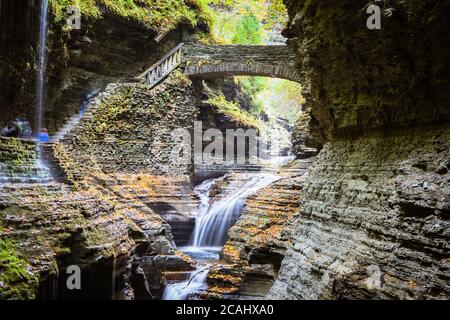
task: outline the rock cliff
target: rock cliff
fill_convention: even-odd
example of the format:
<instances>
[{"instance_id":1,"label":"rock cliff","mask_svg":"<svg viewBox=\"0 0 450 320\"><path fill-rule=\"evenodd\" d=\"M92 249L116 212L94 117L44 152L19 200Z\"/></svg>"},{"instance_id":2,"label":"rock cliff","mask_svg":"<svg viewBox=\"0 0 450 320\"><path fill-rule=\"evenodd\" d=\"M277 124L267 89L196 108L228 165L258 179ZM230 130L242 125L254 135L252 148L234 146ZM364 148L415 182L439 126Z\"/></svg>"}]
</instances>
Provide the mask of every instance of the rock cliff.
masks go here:
<instances>
[{"instance_id":1,"label":"rock cliff","mask_svg":"<svg viewBox=\"0 0 450 320\"><path fill-rule=\"evenodd\" d=\"M444 31L448 26L448 2L385 1L374 3L381 6L382 30L367 30L365 10L368 4L354 1L287 1L290 21L285 34L297 52L298 67L303 76L307 108L311 106L312 124L311 134L323 147L304 184L299 219L294 222L292 234L293 240L282 263L279 276L267 297L273 299L446 299L449 295L449 190L449 80L449 35Z\"/></svg>"},{"instance_id":2,"label":"rock cliff","mask_svg":"<svg viewBox=\"0 0 450 320\"><path fill-rule=\"evenodd\" d=\"M54 298L65 299L90 298L151 299L161 295L161 273L167 271L189 270L194 262L177 252L169 223L180 221L190 222L189 215L198 202L191 188L189 163L171 166L168 159L175 143L169 133L177 128L191 128L195 117L194 103L188 103L190 82L180 75L175 74L152 91L146 84L135 83L112 85L95 99L80 122L58 143L43 146L46 155L51 154L53 166L58 168L65 183L54 182L42 184L33 177L37 172L34 166L39 148L34 142L2 138L0 146L3 174L9 179L16 177L27 179L0 184L0 238L1 244L0 267L2 271L0 281L0 297L4 299L31 298ZM72 264L80 266L82 273L82 290L69 291L65 285L67 267ZM10 260L7 256L14 256L17 261ZM167 130L160 126L163 120Z\"/></svg>"},{"instance_id":3,"label":"rock cliff","mask_svg":"<svg viewBox=\"0 0 450 320\"><path fill-rule=\"evenodd\" d=\"M68 30L65 11L69 4L76 4L76 1L51 0L49 8L48 59L47 72L45 124L51 134L56 132L70 116L78 113L82 104L92 92L101 91L110 83L115 83L138 76L172 48L182 42L184 37L198 30L207 30L207 17L195 2L179 0L159 4L155 1L131 1L126 4L107 1L88 1L81 9L81 30ZM39 18L40 2L26 1L3 1L0 5L2 20L0 25L1 41L0 58L5 62L0 69L0 101L3 111L0 115L0 127L18 115L26 117L31 123L34 115L33 108L35 102L37 45L39 38Z\"/></svg>"},{"instance_id":4,"label":"rock cliff","mask_svg":"<svg viewBox=\"0 0 450 320\"><path fill-rule=\"evenodd\" d=\"M380 1L382 26L380 30L369 30L366 26L366 20L370 17L366 12L367 7L371 2L340 1L335 3L324 1L296 1L286 0L290 20L284 33L290 45L297 53L297 64L303 79L304 94L307 100L306 106L312 109L313 118L317 121L313 133L326 140L336 135L361 132L376 128L406 126L448 120L449 116L449 47L450 38L448 34L448 4L444 1L435 1L427 3L418 0L404 1Z\"/></svg>"}]
</instances>

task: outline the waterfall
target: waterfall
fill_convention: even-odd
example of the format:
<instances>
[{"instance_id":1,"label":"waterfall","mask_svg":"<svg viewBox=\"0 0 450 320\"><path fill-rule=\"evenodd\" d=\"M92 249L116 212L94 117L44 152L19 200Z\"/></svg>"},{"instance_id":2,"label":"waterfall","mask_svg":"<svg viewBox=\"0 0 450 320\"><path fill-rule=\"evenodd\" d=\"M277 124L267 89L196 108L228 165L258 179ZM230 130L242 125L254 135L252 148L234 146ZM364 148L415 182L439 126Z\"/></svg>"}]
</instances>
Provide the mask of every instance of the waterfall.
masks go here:
<instances>
[{"instance_id":1,"label":"waterfall","mask_svg":"<svg viewBox=\"0 0 450 320\"><path fill-rule=\"evenodd\" d=\"M48 22L48 0L41 0L40 19L39 41L38 52L38 68L37 87L36 98L37 96L35 115L35 129L38 133L43 128L44 124L45 96L46 67L47 61L47 44Z\"/></svg>"},{"instance_id":2,"label":"waterfall","mask_svg":"<svg viewBox=\"0 0 450 320\"><path fill-rule=\"evenodd\" d=\"M194 230L194 234L192 246L197 247L224 246L228 231L241 215L243 208L245 199L249 196L255 193L260 189L266 187L278 179L276 175L266 174L264 175L256 175L252 177L228 196L211 205L208 209L197 213L196 218L196 224Z\"/></svg>"},{"instance_id":3,"label":"waterfall","mask_svg":"<svg viewBox=\"0 0 450 320\"><path fill-rule=\"evenodd\" d=\"M223 198L212 204L210 202L210 190L217 180L206 180L194 189L200 200L200 206L195 214L196 220L196 224L192 235L191 246L179 249L198 261L196 270L189 273L186 280L180 283L173 283L166 285L163 295L163 300L181 300L188 299L197 293L207 289L206 279L211 265L211 260L218 260L220 251L227 239L227 235L228 231L241 215L244 207L245 199L259 190L268 186L280 178L278 176L270 174L258 174L251 176L247 179L231 193Z\"/></svg>"},{"instance_id":4,"label":"waterfall","mask_svg":"<svg viewBox=\"0 0 450 320\"><path fill-rule=\"evenodd\" d=\"M162 300L186 300L190 294L201 291L207 289L206 279L208 274L209 269L209 265L197 268L197 270L189 274L188 280L183 282L169 285L164 292Z\"/></svg>"},{"instance_id":5,"label":"waterfall","mask_svg":"<svg viewBox=\"0 0 450 320\"><path fill-rule=\"evenodd\" d=\"M211 188L215 183L224 178L221 178L217 179L209 179L204 181L199 185L194 190L196 194L199 198L200 199L200 203L199 207L195 213L193 214L196 216L202 215L208 210L210 203L210 190Z\"/></svg>"}]
</instances>

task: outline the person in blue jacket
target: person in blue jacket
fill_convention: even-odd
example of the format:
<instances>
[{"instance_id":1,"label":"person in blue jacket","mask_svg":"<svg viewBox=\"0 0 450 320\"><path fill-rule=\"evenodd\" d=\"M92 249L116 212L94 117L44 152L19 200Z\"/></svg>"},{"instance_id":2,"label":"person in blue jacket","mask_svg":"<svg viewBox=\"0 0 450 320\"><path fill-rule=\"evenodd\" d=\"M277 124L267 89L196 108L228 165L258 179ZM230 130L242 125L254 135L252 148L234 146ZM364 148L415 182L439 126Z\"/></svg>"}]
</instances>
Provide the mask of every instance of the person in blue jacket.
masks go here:
<instances>
[{"instance_id":1,"label":"person in blue jacket","mask_svg":"<svg viewBox=\"0 0 450 320\"><path fill-rule=\"evenodd\" d=\"M46 128L44 128L40 131L42 132L39 132L38 137L38 141L42 143L49 142L50 139L49 138L48 132Z\"/></svg>"}]
</instances>

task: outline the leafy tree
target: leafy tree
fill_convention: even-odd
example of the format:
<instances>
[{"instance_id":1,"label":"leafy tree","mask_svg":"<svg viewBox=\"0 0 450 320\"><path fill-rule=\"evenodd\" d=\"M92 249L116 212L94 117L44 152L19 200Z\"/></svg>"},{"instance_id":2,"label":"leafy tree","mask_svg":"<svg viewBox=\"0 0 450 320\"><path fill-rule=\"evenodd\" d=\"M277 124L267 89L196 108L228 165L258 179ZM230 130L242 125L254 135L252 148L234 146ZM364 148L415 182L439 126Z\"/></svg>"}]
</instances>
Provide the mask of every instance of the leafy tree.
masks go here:
<instances>
[{"instance_id":1,"label":"leafy tree","mask_svg":"<svg viewBox=\"0 0 450 320\"><path fill-rule=\"evenodd\" d=\"M233 44L260 44L263 42L262 39L260 24L256 17L252 15L247 15L242 17L241 18L237 25L232 41Z\"/></svg>"},{"instance_id":2,"label":"leafy tree","mask_svg":"<svg viewBox=\"0 0 450 320\"><path fill-rule=\"evenodd\" d=\"M209 5L214 9L214 19L213 32L218 41L225 43L237 43L232 39L239 38L239 35L235 36L237 25L241 24L243 19L250 20L249 16L255 18L259 23L260 34L263 41L267 37L270 31L276 28L281 29L287 20L287 12L282 0L204 0L209 1Z\"/></svg>"}]
</instances>

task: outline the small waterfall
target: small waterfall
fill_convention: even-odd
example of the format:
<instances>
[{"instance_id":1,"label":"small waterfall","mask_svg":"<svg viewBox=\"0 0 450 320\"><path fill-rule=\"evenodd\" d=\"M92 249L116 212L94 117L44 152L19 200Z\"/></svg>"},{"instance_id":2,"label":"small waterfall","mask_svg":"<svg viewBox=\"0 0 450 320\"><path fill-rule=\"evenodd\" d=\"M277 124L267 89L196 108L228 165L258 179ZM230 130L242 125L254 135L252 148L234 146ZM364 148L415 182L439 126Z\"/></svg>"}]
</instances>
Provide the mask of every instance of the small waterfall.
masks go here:
<instances>
[{"instance_id":1,"label":"small waterfall","mask_svg":"<svg viewBox=\"0 0 450 320\"><path fill-rule=\"evenodd\" d=\"M209 265L199 267L193 272L189 274L188 280L180 283L172 284L166 287L163 295L162 300L186 300L191 295L197 292L207 289L206 279L208 274L209 269Z\"/></svg>"},{"instance_id":2,"label":"small waterfall","mask_svg":"<svg viewBox=\"0 0 450 320\"><path fill-rule=\"evenodd\" d=\"M245 199L249 196L257 192L258 190L267 186L279 179L276 175L266 174L264 175L256 175L252 177L230 195L213 204L206 210L197 214L196 219L196 225L194 230L193 247L201 247L222 246L226 243L226 238L229 228L235 223L242 213Z\"/></svg>"},{"instance_id":3,"label":"small waterfall","mask_svg":"<svg viewBox=\"0 0 450 320\"><path fill-rule=\"evenodd\" d=\"M245 199L259 190L268 186L280 178L278 176L270 174L260 174L258 175L253 175L230 194L212 204L210 202L210 193L211 187L216 183L215 179L207 180L195 188L195 190L200 199L200 206L196 213L196 224L191 241L193 245L179 249L199 261L196 270L188 274L187 280L180 283L167 284L163 294L163 300L181 300L188 299L196 293L206 290L207 286L206 280L211 264L211 260L218 260L220 250L225 243L229 228L235 223L242 213L244 206Z\"/></svg>"},{"instance_id":4,"label":"small waterfall","mask_svg":"<svg viewBox=\"0 0 450 320\"><path fill-rule=\"evenodd\" d=\"M204 181L199 185L194 190L196 194L199 198L200 199L200 203L199 207L194 215L198 216L199 215L203 215L208 209L210 205L210 195L211 187L218 181L223 179L224 177L216 179L209 179Z\"/></svg>"},{"instance_id":5,"label":"small waterfall","mask_svg":"<svg viewBox=\"0 0 450 320\"><path fill-rule=\"evenodd\" d=\"M38 58L38 68L37 87L36 98L37 96L35 115L35 130L39 131L43 128L44 124L45 98L46 67L47 63L47 45L48 23L48 0L41 0L40 23L39 37Z\"/></svg>"}]
</instances>

